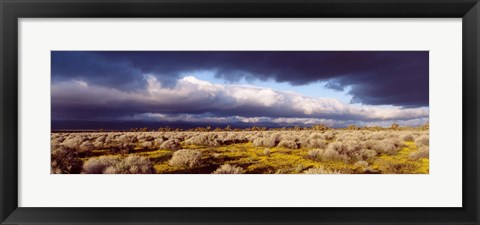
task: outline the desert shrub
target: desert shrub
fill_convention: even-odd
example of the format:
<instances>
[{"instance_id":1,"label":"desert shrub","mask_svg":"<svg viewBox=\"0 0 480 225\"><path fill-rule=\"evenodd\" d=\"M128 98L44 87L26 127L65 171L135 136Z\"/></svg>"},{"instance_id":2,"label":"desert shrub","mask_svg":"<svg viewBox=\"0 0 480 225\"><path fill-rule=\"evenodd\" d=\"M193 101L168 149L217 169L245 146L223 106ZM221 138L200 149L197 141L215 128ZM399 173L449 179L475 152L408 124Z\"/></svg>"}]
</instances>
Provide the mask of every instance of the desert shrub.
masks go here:
<instances>
[{"instance_id":1,"label":"desert shrub","mask_svg":"<svg viewBox=\"0 0 480 225\"><path fill-rule=\"evenodd\" d=\"M309 139L325 139L325 136L321 133L320 133L314 132L316 133L312 133L309 135Z\"/></svg>"},{"instance_id":2,"label":"desert shrub","mask_svg":"<svg viewBox=\"0 0 480 225\"><path fill-rule=\"evenodd\" d=\"M80 143L79 149L78 147L79 152L85 153L89 153L90 152L94 149L94 145L89 141L86 141L81 144Z\"/></svg>"},{"instance_id":3,"label":"desert shrub","mask_svg":"<svg viewBox=\"0 0 480 225\"><path fill-rule=\"evenodd\" d=\"M367 141L363 141L362 144L364 149L373 149L373 145L374 147L377 141L371 140L365 140Z\"/></svg>"},{"instance_id":4,"label":"desert shrub","mask_svg":"<svg viewBox=\"0 0 480 225\"><path fill-rule=\"evenodd\" d=\"M374 146L374 150L380 153L390 154L394 154L399 150L395 144L395 143L388 141L377 141Z\"/></svg>"},{"instance_id":5,"label":"desert shrub","mask_svg":"<svg viewBox=\"0 0 480 225\"><path fill-rule=\"evenodd\" d=\"M132 137L132 136L126 134L118 135L118 133L116 134L108 134L103 143L103 148L109 149L114 152L120 152L127 153L134 148L137 141L136 137Z\"/></svg>"},{"instance_id":6,"label":"desert shrub","mask_svg":"<svg viewBox=\"0 0 480 225\"><path fill-rule=\"evenodd\" d=\"M303 172L306 174L340 174L340 172L336 170L329 170L322 167L318 168L311 168Z\"/></svg>"},{"instance_id":7,"label":"desert shrub","mask_svg":"<svg viewBox=\"0 0 480 225\"><path fill-rule=\"evenodd\" d=\"M54 140L60 141L58 142L62 142L66 139L65 138L61 133L51 133L51 138L52 142Z\"/></svg>"},{"instance_id":8,"label":"desert shrub","mask_svg":"<svg viewBox=\"0 0 480 225\"><path fill-rule=\"evenodd\" d=\"M311 149L313 150L309 150L308 154L310 157L315 159L321 155L322 155L325 150L323 149Z\"/></svg>"},{"instance_id":9,"label":"desert shrub","mask_svg":"<svg viewBox=\"0 0 480 225\"><path fill-rule=\"evenodd\" d=\"M116 142L120 144L129 144L137 142L137 137L132 137L125 134L119 136L115 139L115 143Z\"/></svg>"},{"instance_id":10,"label":"desert shrub","mask_svg":"<svg viewBox=\"0 0 480 225\"><path fill-rule=\"evenodd\" d=\"M269 148L265 148L263 152L265 156L270 156L271 152Z\"/></svg>"},{"instance_id":11,"label":"desert shrub","mask_svg":"<svg viewBox=\"0 0 480 225\"><path fill-rule=\"evenodd\" d=\"M281 141L293 141L293 142L297 141L297 138L298 132L294 133L284 133L280 136L278 140Z\"/></svg>"},{"instance_id":12,"label":"desert shrub","mask_svg":"<svg viewBox=\"0 0 480 225\"><path fill-rule=\"evenodd\" d=\"M415 143L418 147L425 146L429 146L429 136L425 135L423 135L415 139Z\"/></svg>"},{"instance_id":13,"label":"desert shrub","mask_svg":"<svg viewBox=\"0 0 480 225\"><path fill-rule=\"evenodd\" d=\"M358 135L358 140L362 141L366 141L367 140L367 136L363 133Z\"/></svg>"},{"instance_id":14,"label":"desert shrub","mask_svg":"<svg viewBox=\"0 0 480 225\"><path fill-rule=\"evenodd\" d=\"M258 138L253 141L253 145L256 147L275 147L277 145L276 140L277 139L271 138Z\"/></svg>"},{"instance_id":15,"label":"desert shrub","mask_svg":"<svg viewBox=\"0 0 480 225\"><path fill-rule=\"evenodd\" d=\"M159 146L165 141L164 139L160 137L161 138L157 138L153 141L154 145Z\"/></svg>"},{"instance_id":16,"label":"desert shrub","mask_svg":"<svg viewBox=\"0 0 480 225\"><path fill-rule=\"evenodd\" d=\"M341 154L351 154L351 152L357 151L361 149L363 149L364 146L363 146L362 142L357 141L350 139L349 139L341 142L337 141L330 143L327 147L327 149L336 151L337 152Z\"/></svg>"},{"instance_id":17,"label":"desert shrub","mask_svg":"<svg viewBox=\"0 0 480 225\"><path fill-rule=\"evenodd\" d=\"M280 174L288 174L292 172L294 170L291 168L279 168L275 170L270 168L269 170L268 168L269 173Z\"/></svg>"},{"instance_id":18,"label":"desert shrub","mask_svg":"<svg viewBox=\"0 0 480 225\"><path fill-rule=\"evenodd\" d=\"M323 141L325 140L319 139L312 139L308 141L308 143L307 147L312 148L325 148L327 146L327 142Z\"/></svg>"},{"instance_id":19,"label":"desert shrub","mask_svg":"<svg viewBox=\"0 0 480 225\"><path fill-rule=\"evenodd\" d=\"M140 133L135 137L139 140L145 140L146 134L144 133Z\"/></svg>"},{"instance_id":20,"label":"desert shrub","mask_svg":"<svg viewBox=\"0 0 480 225\"><path fill-rule=\"evenodd\" d=\"M217 139L217 143L218 142L222 145L226 145L240 143L247 143L248 141L248 139L243 135L238 134L233 132L227 132L225 133L224 133L222 138Z\"/></svg>"},{"instance_id":21,"label":"desert shrub","mask_svg":"<svg viewBox=\"0 0 480 225\"><path fill-rule=\"evenodd\" d=\"M264 141L263 138L258 138L254 140L253 141L253 145L256 147L262 147L264 145Z\"/></svg>"},{"instance_id":22,"label":"desert shrub","mask_svg":"<svg viewBox=\"0 0 480 225\"><path fill-rule=\"evenodd\" d=\"M232 139L228 139L225 137L220 137L218 138L214 140L212 140L214 141L207 146L209 146L213 147L218 146L234 144L235 142L236 141Z\"/></svg>"},{"instance_id":23,"label":"desert shrub","mask_svg":"<svg viewBox=\"0 0 480 225\"><path fill-rule=\"evenodd\" d=\"M52 149L51 156L51 173L56 174L77 174L82 172L83 161L78 157L78 152L72 149L67 148L63 147L60 147L56 149Z\"/></svg>"},{"instance_id":24,"label":"desert shrub","mask_svg":"<svg viewBox=\"0 0 480 225\"><path fill-rule=\"evenodd\" d=\"M368 149L361 149L352 156L357 160L364 161L372 158L376 156L377 154L378 153L374 150Z\"/></svg>"},{"instance_id":25,"label":"desert shrub","mask_svg":"<svg viewBox=\"0 0 480 225\"><path fill-rule=\"evenodd\" d=\"M402 148L407 146L403 140L397 136L394 136L390 137L386 140L393 142L397 148L401 149Z\"/></svg>"},{"instance_id":26,"label":"desert shrub","mask_svg":"<svg viewBox=\"0 0 480 225\"><path fill-rule=\"evenodd\" d=\"M134 144L129 144L125 143L123 144L117 144L119 145L109 146L111 147L110 151L114 153L127 154L128 154L134 150L135 146Z\"/></svg>"},{"instance_id":27,"label":"desert shrub","mask_svg":"<svg viewBox=\"0 0 480 225\"><path fill-rule=\"evenodd\" d=\"M278 143L278 147L282 147L290 149L298 149L299 147L299 146L295 141L291 140L283 140Z\"/></svg>"},{"instance_id":28,"label":"desert shrub","mask_svg":"<svg viewBox=\"0 0 480 225\"><path fill-rule=\"evenodd\" d=\"M105 142L107 135L102 135L98 137L97 137L94 142L98 142L101 143Z\"/></svg>"},{"instance_id":29,"label":"desert shrub","mask_svg":"<svg viewBox=\"0 0 480 225\"><path fill-rule=\"evenodd\" d=\"M345 128L343 129L348 130L360 130L360 127L359 127L355 125L349 125Z\"/></svg>"},{"instance_id":30,"label":"desert shrub","mask_svg":"<svg viewBox=\"0 0 480 225\"><path fill-rule=\"evenodd\" d=\"M257 139L260 138L259 134L257 133L247 133L245 137L249 142L253 142Z\"/></svg>"},{"instance_id":31,"label":"desert shrub","mask_svg":"<svg viewBox=\"0 0 480 225\"><path fill-rule=\"evenodd\" d=\"M344 132L338 135L336 141L339 142L343 142L352 141L357 142L361 141L366 140L366 136L359 132L362 132L360 131L344 131Z\"/></svg>"},{"instance_id":32,"label":"desert shrub","mask_svg":"<svg viewBox=\"0 0 480 225\"><path fill-rule=\"evenodd\" d=\"M100 142L96 140L97 141L95 141L92 143L94 147L94 149L102 149L104 146L103 142Z\"/></svg>"},{"instance_id":33,"label":"desert shrub","mask_svg":"<svg viewBox=\"0 0 480 225\"><path fill-rule=\"evenodd\" d=\"M331 129L332 128L330 128L327 126L323 124L320 124L312 126L313 131L314 130L323 131Z\"/></svg>"},{"instance_id":34,"label":"desert shrub","mask_svg":"<svg viewBox=\"0 0 480 225\"><path fill-rule=\"evenodd\" d=\"M132 155L125 158L121 158L117 156L103 156L92 158L86 161L83 167L84 173L91 174L143 174L154 173L155 171L152 164L148 158L134 155Z\"/></svg>"},{"instance_id":35,"label":"desert shrub","mask_svg":"<svg viewBox=\"0 0 480 225\"><path fill-rule=\"evenodd\" d=\"M365 170L369 165L369 163L365 161L358 161L353 165L357 168L361 168L359 169Z\"/></svg>"},{"instance_id":36,"label":"desert shrub","mask_svg":"<svg viewBox=\"0 0 480 225\"><path fill-rule=\"evenodd\" d=\"M338 142L342 142L346 140L346 139L351 140L356 140L358 136L357 133L359 132L355 131L344 131L340 133L336 136L336 141Z\"/></svg>"},{"instance_id":37,"label":"desert shrub","mask_svg":"<svg viewBox=\"0 0 480 225\"><path fill-rule=\"evenodd\" d=\"M398 152L401 149L402 145L401 145L395 141L387 139L380 141L376 141L372 142L372 144L371 149L375 150L377 153L390 154L394 154Z\"/></svg>"},{"instance_id":38,"label":"desert shrub","mask_svg":"<svg viewBox=\"0 0 480 225\"><path fill-rule=\"evenodd\" d=\"M180 147L180 143L179 145L178 141L174 140L168 140L164 142L160 145L160 149L175 150L179 148Z\"/></svg>"},{"instance_id":39,"label":"desert shrub","mask_svg":"<svg viewBox=\"0 0 480 225\"><path fill-rule=\"evenodd\" d=\"M83 172L89 174L100 174L104 173L107 168L114 165L119 163L120 159L118 157L114 156L99 156L101 157L97 157L91 158L86 161L83 166Z\"/></svg>"},{"instance_id":40,"label":"desert shrub","mask_svg":"<svg viewBox=\"0 0 480 225\"><path fill-rule=\"evenodd\" d=\"M282 137L281 133L280 133L274 132L276 133L270 133L267 137L269 142L273 144L271 145L275 145L279 143L282 138Z\"/></svg>"},{"instance_id":41,"label":"desert shrub","mask_svg":"<svg viewBox=\"0 0 480 225\"><path fill-rule=\"evenodd\" d=\"M330 130L323 133L325 139L329 140L333 140L334 139L336 134L335 131Z\"/></svg>"},{"instance_id":42,"label":"desert shrub","mask_svg":"<svg viewBox=\"0 0 480 225\"><path fill-rule=\"evenodd\" d=\"M385 132L381 131L377 131L379 132L374 132L368 135L367 138L369 140L382 140L384 139L386 135Z\"/></svg>"},{"instance_id":43,"label":"desert shrub","mask_svg":"<svg viewBox=\"0 0 480 225\"><path fill-rule=\"evenodd\" d=\"M67 138L63 141L61 145L66 148L73 150L78 150L81 144L85 139L83 137L79 136L69 136L69 138Z\"/></svg>"},{"instance_id":44,"label":"desert shrub","mask_svg":"<svg viewBox=\"0 0 480 225\"><path fill-rule=\"evenodd\" d=\"M229 164L223 164L225 165L221 165L217 170L212 173L217 174L241 174L245 173L245 170L243 168L233 165L233 166Z\"/></svg>"},{"instance_id":45,"label":"desert shrub","mask_svg":"<svg viewBox=\"0 0 480 225\"><path fill-rule=\"evenodd\" d=\"M414 137L410 134L406 134L404 135L400 138L404 141L413 141L414 139Z\"/></svg>"},{"instance_id":46,"label":"desert shrub","mask_svg":"<svg viewBox=\"0 0 480 225\"><path fill-rule=\"evenodd\" d=\"M109 143L113 141L115 137L116 136L112 133L108 133L110 134L107 134L106 139L105 137L104 143Z\"/></svg>"},{"instance_id":47,"label":"desert shrub","mask_svg":"<svg viewBox=\"0 0 480 225\"><path fill-rule=\"evenodd\" d=\"M331 161L341 160L342 158L339 153L332 149L313 149L309 151L308 154L311 158L315 160L324 162Z\"/></svg>"},{"instance_id":48,"label":"desert shrub","mask_svg":"<svg viewBox=\"0 0 480 225\"><path fill-rule=\"evenodd\" d=\"M301 147L316 148L325 148L327 144L325 140L316 138L317 139L313 139L307 136L305 136L299 138L299 142Z\"/></svg>"},{"instance_id":49,"label":"desert shrub","mask_svg":"<svg viewBox=\"0 0 480 225\"><path fill-rule=\"evenodd\" d=\"M150 135L146 135L144 139L145 141L149 141L149 142L154 140L155 138L154 137Z\"/></svg>"},{"instance_id":50,"label":"desert shrub","mask_svg":"<svg viewBox=\"0 0 480 225\"><path fill-rule=\"evenodd\" d=\"M429 158L429 148L425 146L422 147L421 147L416 151L415 151L409 154L409 158L413 160L417 160L423 158Z\"/></svg>"},{"instance_id":51,"label":"desert shrub","mask_svg":"<svg viewBox=\"0 0 480 225\"><path fill-rule=\"evenodd\" d=\"M382 173L387 174L411 174L416 173L416 168L415 164L396 161L392 161L388 160L390 161L383 161L379 163L379 168Z\"/></svg>"},{"instance_id":52,"label":"desert shrub","mask_svg":"<svg viewBox=\"0 0 480 225\"><path fill-rule=\"evenodd\" d=\"M104 170L104 173L111 174L148 174L155 173L155 169L154 171L153 165L149 159L145 157L135 155L131 155L127 157L120 160L119 163L112 166L108 167Z\"/></svg>"},{"instance_id":53,"label":"desert shrub","mask_svg":"<svg viewBox=\"0 0 480 225\"><path fill-rule=\"evenodd\" d=\"M205 145L208 139L206 135L204 134L199 135L190 137L189 138L185 140L185 144L188 145L196 145L200 146Z\"/></svg>"},{"instance_id":54,"label":"desert shrub","mask_svg":"<svg viewBox=\"0 0 480 225\"><path fill-rule=\"evenodd\" d=\"M64 140L66 139L62 137L52 137L51 140L51 148L54 149L59 148Z\"/></svg>"},{"instance_id":55,"label":"desert shrub","mask_svg":"<svg viewBox=\"0 0 480 225\"><path fill-rule=\"evenodd\" d=\"M298 174L299 173L300 173L307 168L304 164L299 164L294 168L294 172Z\"/></svg>"},{"instance_id":56,"label":"desert shrub","mask_svg":"<svg viewBox=\"0 0 480 225\"><path fill-rule=\"evenodd\" d=\"M203 134L195 135L186 140L185 139L185 144L190 145L205 146L214 147L221 146L222 144L220 140L217 140L218 137L219 136L214 133L207 133Z\"/></svg>"},{"instance_id":57,"label":"desert shrub","mask_svg":"<svg viewBox=\"0 0 480 225\"><path fill-rule=\"evenodd\" d=\"M200 165L201 163L201 158L202 154L201 151L197 150L184 149L175 152L169 162L170 166L187 167L192 168Z\"/></svg>"},{"instance_id":58,"label":"desert shrub","mask_svg":"<svg viewBox=\"0 0 480 225\"><path fill-rule=\"evenodd\" d=\"M153 149L154 145L153 141L146 141L142 143L141 146L145 149L150 150L148 149Z\"/></svg>"}]
</instances>

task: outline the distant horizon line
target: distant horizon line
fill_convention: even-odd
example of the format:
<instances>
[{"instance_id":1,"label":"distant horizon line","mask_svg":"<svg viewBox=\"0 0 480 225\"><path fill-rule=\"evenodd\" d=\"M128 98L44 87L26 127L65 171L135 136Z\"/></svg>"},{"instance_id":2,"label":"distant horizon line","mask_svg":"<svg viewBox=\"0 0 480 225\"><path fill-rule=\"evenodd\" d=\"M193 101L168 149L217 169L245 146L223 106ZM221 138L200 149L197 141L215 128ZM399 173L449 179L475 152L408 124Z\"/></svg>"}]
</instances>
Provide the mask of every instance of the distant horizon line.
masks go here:
<instances>
[{"instance_id":1,"label":"distant horizon line","mask_svg":"<svg viewBox=\"0 0 480 225\"><path fill-rule=\"evenodd\" d=\"M200 126L188 128L173 127L167 126L159 127L156 129L145 127L125 128L121 129L107 129L103 128L89 129L51 129L51 132L57 133L60 132L89 132L93 131L108 132L124 131L131 132L187 132L191 131L198 132L200 131L205 132L212 132L219 131L217 132L234 131L278 131L287 130L318 130L316 131L325 130L355 130L384 129L416 129L420 128L429 127L429 122L420 125L414 126L402 126L396 123L393 123L389 126L360 126L352 124L350 125L339 127L332 127L322 124L317 124L306 126L292 126L270 127L261 126L235 127L229 125L225 126Z\"/></svg>"}]
</instances>

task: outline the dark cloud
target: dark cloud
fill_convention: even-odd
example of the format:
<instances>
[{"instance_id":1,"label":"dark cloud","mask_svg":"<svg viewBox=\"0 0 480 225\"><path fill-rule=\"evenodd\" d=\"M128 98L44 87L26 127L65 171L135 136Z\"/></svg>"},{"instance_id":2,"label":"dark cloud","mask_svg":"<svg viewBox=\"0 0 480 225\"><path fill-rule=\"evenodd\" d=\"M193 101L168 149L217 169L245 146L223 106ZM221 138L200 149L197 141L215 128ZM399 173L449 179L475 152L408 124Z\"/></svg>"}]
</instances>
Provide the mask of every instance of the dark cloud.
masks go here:
<instances>
[{"instance_id":1,"label":"dark cloud","mask_svg":"<svg viewBox=\"0 0 480 225\"><path fill-rule=\"evenodd\" d=\"M266 80L273 79L279 82L288 82L293 85L302 85L319 81L327 81L327 87L337 90L342 90L347 86L352 86L349 92L353 97L353 102L375 105L382 105L386 104L407 107L428 106L428 98L429 88L428 81L429 55L427 51L254 51L146 51L139 52L124 51L52 51L52 78L53 82L75 79L84 80L91 84L129 91L139 90L145 86L144 74L149 74L154 76L165 84L173 86L180 74L198 70L212 70L216 72L216 77L234 82L242 78Z\"/></svg>"},{"instance_id":2,"label":"dark cloud","mask_svg":"<svg viewBox=\"0 0 480 225\"><path fill-rule=\"evenodd\" d=\"M186 77L179 80L174 87L167 88L160 86L154 77L148 77L148 85L143 90L134 92L111 89L103 86L91 85L76 81L62 82L52 85L52 119L57 120L106 120L145 119L145 117L136 117L144 114L165 115L173 117L184 114L199 118L209 115L211 117L226 118L234 116L249 118L261 117L278 118L288 118L319 119L371 121L400 120L409 120L428 117L428 109L424 107L407 109L399 107L365 106L346 104L334 99L309 97L290 92L277 91L266 88L247 86L213 84L190 77ZM161 119L164 117L155 117L155 119Z\"/></svg>"}]
</instances>

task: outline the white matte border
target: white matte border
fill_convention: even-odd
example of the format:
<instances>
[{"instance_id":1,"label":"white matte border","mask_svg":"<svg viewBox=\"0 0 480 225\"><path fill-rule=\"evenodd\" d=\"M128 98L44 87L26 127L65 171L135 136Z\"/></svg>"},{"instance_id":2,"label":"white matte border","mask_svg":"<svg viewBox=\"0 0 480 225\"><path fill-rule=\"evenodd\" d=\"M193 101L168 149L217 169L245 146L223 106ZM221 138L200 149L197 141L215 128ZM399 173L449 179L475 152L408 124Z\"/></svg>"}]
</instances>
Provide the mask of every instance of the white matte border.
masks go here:
<instances>
[{"instance_id":1,"label":"white matte border","mask_svg":"<svg viewBox=\"0 0 480 225\"><path fill-rule=\"evenodd\" d=\"M20 207L235 207L462 207L462 46L462 19L197 19L19 19L19 203ZM430 50L430 175L50 175L50 50Z\"/></svg>"}]
</instances>

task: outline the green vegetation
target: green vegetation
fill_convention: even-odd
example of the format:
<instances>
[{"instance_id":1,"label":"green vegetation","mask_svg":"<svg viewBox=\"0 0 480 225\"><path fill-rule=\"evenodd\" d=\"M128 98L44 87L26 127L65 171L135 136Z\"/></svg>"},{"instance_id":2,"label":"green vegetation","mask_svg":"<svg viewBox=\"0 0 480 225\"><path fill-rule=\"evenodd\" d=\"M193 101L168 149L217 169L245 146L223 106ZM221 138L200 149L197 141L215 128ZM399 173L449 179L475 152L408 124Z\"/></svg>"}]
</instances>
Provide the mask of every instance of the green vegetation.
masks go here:
<instances>
[{"instance_id":1,"label":"green vegetation","mask_svg":"<svg viewBox=\"0 0 480 225\"><path fill-rule=\"evenodd\" d=\"M78 133L51 133L52 155L52 173L117 173L202 174L366 174L429 174L429 143L428 128L405 128L394 124L391 128L374 129L350 126L344 129L334 129L318 125L308 129L268 130L258 129L238 130L228 127L223 130L184 131L162 128L162 131L150 132L100 132Z\"/></svg>"}]
</instances>

